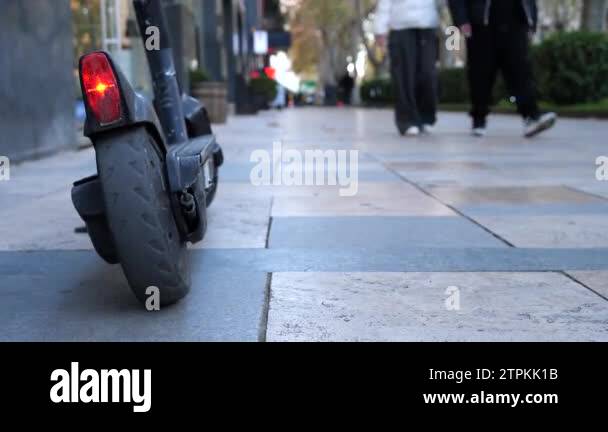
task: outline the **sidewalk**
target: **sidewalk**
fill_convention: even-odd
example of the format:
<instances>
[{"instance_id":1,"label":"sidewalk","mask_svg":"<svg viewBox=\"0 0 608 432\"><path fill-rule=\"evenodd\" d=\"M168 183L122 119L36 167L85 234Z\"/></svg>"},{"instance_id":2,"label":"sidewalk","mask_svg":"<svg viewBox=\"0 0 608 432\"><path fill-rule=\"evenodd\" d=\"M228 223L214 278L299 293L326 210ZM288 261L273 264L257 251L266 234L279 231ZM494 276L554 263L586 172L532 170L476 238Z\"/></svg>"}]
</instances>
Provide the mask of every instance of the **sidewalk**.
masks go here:
<instances>
[{"instance_id":1,"label":"sidewalk","mask_svg":"<svg viewBox=\"0 0 608 432\"><path fill-rule=\"evenodd\" d=\"M462 114L443 113L435 134L410 140L396 135L389 110L303 108L230 119L229 124L214 130L225 150L227 162L216 202L211 209L208 239L192 253L194 285L190 296L178 305L153 315L141 310L128 289L119 268L107 266L94 254L88 236L74 233L74 228L82 225L70 202L70 182L94 172L95 164L92 148L12 167L11 180L0 184L0 340L145 340L394 341L497 341L608 340L608 184L596 180L596 158L607 154L608 121L562 120L557 128L529 142L520 137L520 120L511 116L493 117L487 139L472 139L468 134L468 119ZM254 187L250 181L252 151L262 149L270 152L277 139L288 149L359 149L359 193L353 197L340 197L336 187Z\"/></svg>"}]
</instances>

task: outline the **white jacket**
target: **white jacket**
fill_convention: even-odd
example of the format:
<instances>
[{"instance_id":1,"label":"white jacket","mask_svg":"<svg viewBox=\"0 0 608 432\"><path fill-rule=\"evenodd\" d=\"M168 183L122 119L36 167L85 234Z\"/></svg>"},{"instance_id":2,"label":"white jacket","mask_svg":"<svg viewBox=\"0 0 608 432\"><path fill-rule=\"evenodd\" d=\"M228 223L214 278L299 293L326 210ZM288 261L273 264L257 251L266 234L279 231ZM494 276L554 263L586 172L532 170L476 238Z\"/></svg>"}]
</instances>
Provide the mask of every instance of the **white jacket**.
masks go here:
<instances>
[{"instance_id":1,"label":"white jacket","mask_svg":"<svg viewBox=\"0 0 608 432\"><path fill-rule=\"evenodd\" d=\"M375 15L375 34L386 34L393 30L399 30L413 28L419 28L423 29L434 28L438 28L440 24L440 18L439 9L443 2L442 0L380 0L377 7Z\"/></svg>"}]
</instances>

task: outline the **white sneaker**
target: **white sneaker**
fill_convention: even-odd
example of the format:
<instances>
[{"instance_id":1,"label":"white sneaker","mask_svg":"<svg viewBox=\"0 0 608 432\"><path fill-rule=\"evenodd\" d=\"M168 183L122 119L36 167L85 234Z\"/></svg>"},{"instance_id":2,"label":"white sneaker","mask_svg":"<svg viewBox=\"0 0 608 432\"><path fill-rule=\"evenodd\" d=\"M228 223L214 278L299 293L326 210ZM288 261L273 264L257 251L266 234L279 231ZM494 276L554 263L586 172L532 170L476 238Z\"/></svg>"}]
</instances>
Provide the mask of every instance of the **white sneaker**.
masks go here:
<instances>
[{"instance_id":1,"label":"white sneaker","mask_svg":"<svg viewBox=\"0 0 608 432\"><path fill-rule=\"evenodd\" d=\"M484 127L478 127L472 129L472 135L476 137L485 137L487 133L487 129Z\"/></svg>"},{"instance_id":2,"label":"white sneaker","mask_svg":"<svg viewBox=\"0 0 608 432\"><path fill-rule=\"evenodd\" d=\"M557 116L554 112L550 112L540 116L537 120L529 119L524 120L524 136L527 138L531 138L553 127L557 120Z\"/></svg>"},{"instance_id":3,"label":"white sneaker","mask_svg":"<svg viewBox=\"0 0 608 432\"><path fill-rule=\"evenodd\" d=\"M405 133L405 136L414 137L419 136L420 134L420 128L417 126L412 126L408 128Z\"/></svg>"},{"instance_id":4,"label":"white sneaker","mask_svg":"<svg viewBox=\"0 0 608 432\"><path fill-rule=\"evenodd\" d=\"M427 134L432 134L435 132L435 128L434 126L429 124L425 124L424 126L423 124L423 132Z\"/></svg>"}]
</instances>

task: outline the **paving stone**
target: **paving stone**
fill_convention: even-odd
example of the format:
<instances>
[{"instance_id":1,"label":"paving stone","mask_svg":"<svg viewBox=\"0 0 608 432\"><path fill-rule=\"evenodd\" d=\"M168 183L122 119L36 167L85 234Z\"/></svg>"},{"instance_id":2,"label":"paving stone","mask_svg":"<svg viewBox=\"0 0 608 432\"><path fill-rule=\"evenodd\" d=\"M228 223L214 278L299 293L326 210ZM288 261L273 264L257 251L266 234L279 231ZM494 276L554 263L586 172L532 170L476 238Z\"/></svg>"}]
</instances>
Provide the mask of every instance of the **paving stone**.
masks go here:
<instances>
[{"instance_id":1,"label":"paving stone","mask_svg":"<svg viewBox=\"0 0 608 432\"><path fill-rule=\"evenodd\" d=\"M461 218L451 217L328 217L324 218L310 217L273 218L269 243L270 248L351 248L394 249L402 246L413 247L452 248L459 247L506 247L504 243L474 224Z\"/></svg>"},{"instance_id":2,"label":"paving stone","mask_svg":"<svg viewBox=\"0 0 608 432\"><path fill-rule=\"evenodd\" d=\"M221 182L228 182L247 183L251 181L251 174L252 170L257 169L257 164L251 163L242 163L238 164L230 163L223 167L221 171ZM375 163L371 164L360 163L357 173L358 181L369 182L397 181L399 179L394 174ZM308 172L302 170L296 170L294 175L301 176L304 180ZM317 180L316 171L310 170L308 176L316 182ZM323 179L329 178L327 166L323 171ZM271 181L273 180L272 171L269 177ZM268 169L272 170L272 166ZM350 177L350 171L348 173Z\"/></svg>"},{"instance_id":3,"label":"paving stone","mask_svg":"<svg viewBox=\"0 0 608 432\"><path fill-rule=\"evenodd\" d=\"M275 273L272 279L267 339L271 341L527 341L608 341L608 302L561 274L531 273ZM445 303L451 295L451 306L459 304L459 310L449 310Z\"/></svg>"},{"instance_id":4,"label":"paving stone","mask_svg":"<svg viewBox=\"0 0 608 432\"><path fill-rule=\"evenodd\" d=\"M75 250L93 249L92 245L87 235L75 234L75 228L85 226L71 203L70 189L66 187L63 191L50 194L46 196L30 200L27 204L23 203L18 206L6 210L0 213L0 250L54 250L58 249Z\"/></svg>"},{"instance_id":5,"label":"paving stone","mask_svg":"<svg viewBox=\"0 0 608 432\"><path fill-rule=\"evenodd\" d=\"M91 252L56 252L50 253L21 254L17 267L0 279L0 341L258 341L263 316L267 282L267 273L206 265L200 254L193 255L193 288L187 299L176 305L157 312L146 312L131 293L119 267L105 265Z\"/></svg>"},{"instance_id":6,"label":"paving stone","mask_svg":"<svg viewBox=\"0 0 608 432\"><path fill-rule=\"evenodd\" d=\"M608 299L608 271L569 271L568 274L575 278L575 279L591 289L597 293L603 296Z\"/></svg>"},{"instance_id":7,"label":"paving stone","mask_svg":"<svg viewBox=\"0 0 608 432\"><path fill-rule=\"evenodd\" d=\"M608 199L608 182L594 180L596 181L592 181L584 183L577 183L573 184L573 187L578 189L584 192Z\"/></svg>"},{"instance_id":8,"label":"paving stone","mask_svg":"<svg viewBox=\"0 0 608 432\"><path fill-rule=\"evenodd\" d=\"M608 201L605 203L590 203L574 205L570 204L531 204L525 205L503 204L460 205L457 207L459 211L475 219L481 216L491 215L492 216L532 216L565 215L604 215L608 214Z\"/></svg>"},{"instance_id":9,"label":"paving stone","mask_svg":"<svg viewBox=\"0 0 608 432\"><path fill-rule=\"evenodd\" d=\"M314 196L310 196L305 199L301 196L280 195L275 197L272 211L273 217L296 217L307 216L311 217L334 216L457 216L454 212L444 205L408 184L402 183L359 183L357 195L349 197L341 196L339 188L322 189L315 192Z\"/></svg>"},{"instance_id":10,"label":"paving stone","mask_svg":"<svg viewBox=\"0 0 608 432\"><path fill-rule=\"evenodd\" d=\"M87 234L75 234L75 228L85 226L73 206L69 188L65 190L35 199L0 213L0 250L92 250L93 246ZM204 242L197 244L195 248L265 248L270 217L271 197L248 195L228 195L220 188L217 199L209 210L209 229Z\"/></svg>"},{"instance_id":11,"label":"paving stone","mask_svg":"<svg viewBox=\"0 0 608 432\"><path fill-rule=\"evenodd\" d=\"M604 215L586 215L568 214L570 215L532 216L476 216L475 220L483 226L518 247L551 248L603 248L608 246L608 221Z\"/></svg>"},{"instance_id":12,"label":"paving stone","mask_svg":"<svg viewBox=\"0 0 608 432\"><path fill-rule=\"evenodd\" d=\"M229 195L220 188L215 203L208 209L208 223L209 228L203 242L192 247L194 248L265 248L269 228L271 205L272 201L270 197L234 195Z\"/></svg>"},{"instance_id":13,"label":"paving stone","mask_svg":"<svg viewBox=\"0 0 608 432\"><path fill-rule=\"evenodd\" d=\"M606 204L606 201L585 193L561 186L555 186L553 187L503 187L499 188L487 187L476 187L472 188L462 187L439 187L429 188L429 192L443 201L456 206L465 205L488 204L508 204L524 206L534 204Z\"/></svg>"}]
</instances>

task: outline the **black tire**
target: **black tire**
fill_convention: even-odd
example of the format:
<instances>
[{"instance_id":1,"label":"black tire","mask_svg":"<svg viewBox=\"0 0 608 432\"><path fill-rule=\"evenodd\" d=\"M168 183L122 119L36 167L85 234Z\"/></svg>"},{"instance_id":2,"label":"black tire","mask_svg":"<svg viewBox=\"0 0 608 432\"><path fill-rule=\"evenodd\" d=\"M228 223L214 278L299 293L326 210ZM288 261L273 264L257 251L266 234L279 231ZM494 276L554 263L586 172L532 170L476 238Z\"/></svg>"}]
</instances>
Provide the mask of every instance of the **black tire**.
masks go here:
<instances>
[{"instance_id":1,"label":"black tire","mask_svg":"<svg viewBox=\"0 0 608 432\"><path fill-rule=\"evenodd\" d=\"M148 297L146 290L150 287L158 287L160 294L160 305L164 306L172 304L186 296L190 288L190 272L188 264L186 243L182 242L172 212L162 157L154 140L143 126L131 129L112 132L95 141L99 176L101 180L108 222L116 247L119 259L130 286L136 297L144 304Z\"/></svg>"}]
</instances>

